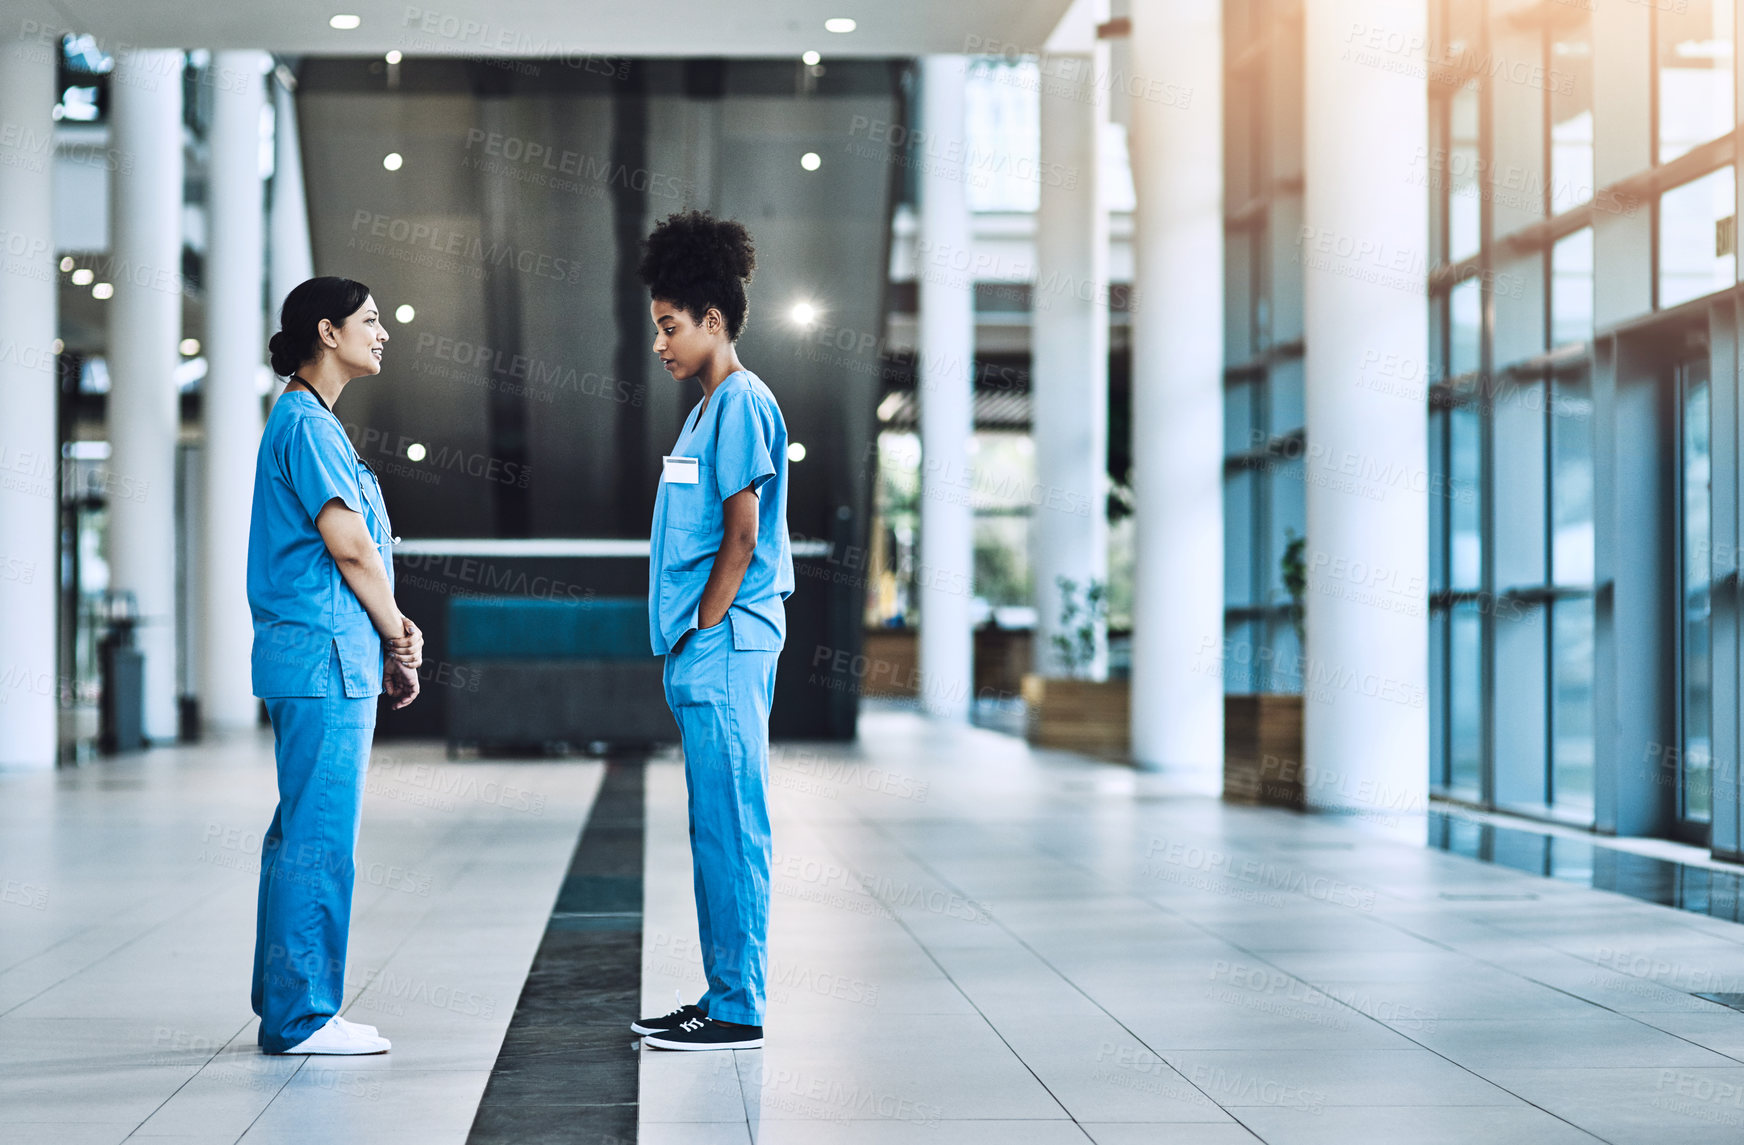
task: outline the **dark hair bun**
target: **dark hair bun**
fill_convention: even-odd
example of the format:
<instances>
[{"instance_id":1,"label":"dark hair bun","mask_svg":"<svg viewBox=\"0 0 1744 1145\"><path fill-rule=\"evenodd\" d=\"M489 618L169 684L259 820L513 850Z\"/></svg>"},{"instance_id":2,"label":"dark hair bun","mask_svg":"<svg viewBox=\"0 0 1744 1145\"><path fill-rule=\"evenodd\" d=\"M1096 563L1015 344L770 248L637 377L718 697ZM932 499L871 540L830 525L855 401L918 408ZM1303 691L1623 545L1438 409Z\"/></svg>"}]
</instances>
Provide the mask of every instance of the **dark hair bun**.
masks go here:
<instances>
[{"instance_id":1,"label":"dark hair bun","mask_svg":"<svg viewBox=\"0 0 1744 1145\"><path fill-rule=\"evenodd\" d=\"M287 377L296 372L302 361L301 355L292 350L290 340L282 330L273 334L269 341L268 346L271 358L271 367L275 375Z\"/></svg>"},{"instance_id":2,"label":"dark hair bun","mask_svg":"<svg viewBox=\"0 0 1744 1145\"><path fill-rule=\"evenodd\" d=\"M728 338L736 341L743 329L749 310L746 288L755 270L755 248L748 230L738 221L718 219L706 212L692 211L667 216L646 240L638 274L654 298L680 305L693 319L700 322L710 307L719 309L726 323Z\"/></svg>"},{"instance_id":3,"label":"dark hair bun","mask_svg":"<svg viewBox=\"0 0 1744 1145\"><path fill-rule=\"evenodd\" d=\"M318 326L322 318L331 321L335 327L342 327L347 319L358 311L370 294L369 288L360 282L335 276L323 276L304 281L289 292L280 310L280 330L272 335L268 343L272 370L277 376L288 377L317 355Z\"/></svg>"}]
</instances>

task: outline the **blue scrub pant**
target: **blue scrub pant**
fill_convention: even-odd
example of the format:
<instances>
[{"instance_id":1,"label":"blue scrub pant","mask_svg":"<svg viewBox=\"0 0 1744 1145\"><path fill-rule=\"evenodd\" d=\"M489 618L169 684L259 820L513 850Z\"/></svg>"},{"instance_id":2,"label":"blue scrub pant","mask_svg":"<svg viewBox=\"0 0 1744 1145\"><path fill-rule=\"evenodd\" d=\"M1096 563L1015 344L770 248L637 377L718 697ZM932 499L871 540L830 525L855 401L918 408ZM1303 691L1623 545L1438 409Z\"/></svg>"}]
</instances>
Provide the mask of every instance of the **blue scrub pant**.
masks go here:
<instances>
[{"instance_id":1,"label":"blue scrub pant","mask_svg":"<svg viewBox=\"0 0 1744 1145\"><path fill-rule=\"evenodd\" d=\"M709 989L697 1004L714 1020L761 1026L765 1009L771 846L767 801L768 721L776 670L777 652L735 649L729 619L712 627L694 631L664 662L665 693L681 732L689 797L690 838L701 951Z\"/></svg>"},{"instance_id":2,"label":"blue scrub pant","mask_svg":"<svg viewBox=\"0 0 1744 1145\"><path fill-rule=\"evenodd\" d=\"M353 699L344 696L337 661L330 668L331 695L319 698L268 698L266 702L275 737L279 803L263 841L252 993L253 1011L260 1016L259 1044L268 1053L281 1053L303 1041L339 1012L343 1000L344 974L363 791L376 717L376 697Z\"/></svg>"}]
</instances>

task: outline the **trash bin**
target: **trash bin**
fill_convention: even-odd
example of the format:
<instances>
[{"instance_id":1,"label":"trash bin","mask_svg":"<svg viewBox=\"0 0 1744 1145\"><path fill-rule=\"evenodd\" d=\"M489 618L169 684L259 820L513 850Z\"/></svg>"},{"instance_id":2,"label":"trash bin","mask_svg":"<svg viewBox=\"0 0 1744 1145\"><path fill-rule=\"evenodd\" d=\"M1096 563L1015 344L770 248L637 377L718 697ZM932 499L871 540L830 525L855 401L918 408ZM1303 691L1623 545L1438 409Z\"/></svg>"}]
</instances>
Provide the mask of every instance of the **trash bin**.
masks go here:
<instances>
[{"instance_id":1,"label":"trash bin","mask_svg":"<svg viewBox=\"0 0 1744 1145\"><path fill-rule=\"evenodd\" d=\"M99 643L99 663L101 678L100 720L98 747L105 753L136 751L146 746L143 730L143 653L135 646L134 633L137 617L130 597L117 597L108 602L107 629Z\"/></svg>"}]
</instances>

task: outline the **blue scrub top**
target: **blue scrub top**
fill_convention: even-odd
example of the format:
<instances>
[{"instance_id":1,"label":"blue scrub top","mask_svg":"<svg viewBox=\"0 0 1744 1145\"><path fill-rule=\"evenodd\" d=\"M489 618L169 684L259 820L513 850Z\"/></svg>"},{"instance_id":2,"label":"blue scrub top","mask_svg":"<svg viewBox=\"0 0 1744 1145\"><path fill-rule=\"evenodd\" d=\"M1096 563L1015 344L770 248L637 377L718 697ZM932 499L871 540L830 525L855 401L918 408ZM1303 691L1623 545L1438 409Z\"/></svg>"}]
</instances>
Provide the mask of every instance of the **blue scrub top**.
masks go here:
<instances>
[{"instance_id":1,"label":"blue scrub top","mask_svg":"<svg viewBox=\"0 0 1744 1145\"><path fill-rule=\"evenodd\" d=\"M787 429L774 395L756 375L740 369L720 383L704 411L695 406L672 450L672 457L696 459L695 484L670 479L689 470L689 466L664 466L655 506L650 549L650 635L654 654L667 655L697 625L700 600L724 535L723 501L749 487L757 488L759 501L758 539L752 559L728 614L736 649L781 650L785 637L785 601L795 584L786 518L788 459Z\"/></svg>"},{"instance_id":2,"label":"blue scrub top","mask_svg":"<svg viewBox=\"0 0 1744 1145\"><path fill-rule=\"evenodd\" d=\"M263 433L257 457L248 553L247 585L254 630L252 661L253 694L260 698L330 696L330 649L337 649L344 696L361 699L382 691L382 639L328 551L314 521L323 507L335 497L364 516L392 586L391 527L377 478L358 458L337 418L311 392L289 389L274 405Z\"/></svg>"}]
</instances>

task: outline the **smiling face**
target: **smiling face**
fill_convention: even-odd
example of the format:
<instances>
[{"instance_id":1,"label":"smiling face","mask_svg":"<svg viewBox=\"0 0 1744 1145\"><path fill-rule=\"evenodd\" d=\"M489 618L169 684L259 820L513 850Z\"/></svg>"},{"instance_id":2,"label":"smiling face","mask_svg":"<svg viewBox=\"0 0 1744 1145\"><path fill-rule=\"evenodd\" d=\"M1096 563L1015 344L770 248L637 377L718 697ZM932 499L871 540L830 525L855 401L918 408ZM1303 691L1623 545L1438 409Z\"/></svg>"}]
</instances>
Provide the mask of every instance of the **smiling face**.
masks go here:
<instances>
[{"instance_id":1,"label":"smiling face","mask_svg":"<svg viewBox=\"0 0 1744 1145\"><path fill-rule=\"evenodd\" d=\"M381 322L378 308L372 296L368 296L355 313L346 317L341 325L335 326L328 318L320 321L317 332L319 340L326 353L335 357L349 378L378 374L382 367L383 349L390 336Z\"/></svg>"},{"instance_id":2,"label":"smiling face","mask_svg":"<svg viewBox=\"0 0 1744 1145\"><path fill-rule=\"evenodd\" d=\"M724 322L719 311L711 307L700 322L694 320L684 308L668 301L654 298L650 306L651 317L656 328L656 336L652 348L664 367L676 380L689 380L699 375L727 341Z\"/></svg>"}]
</instances>

